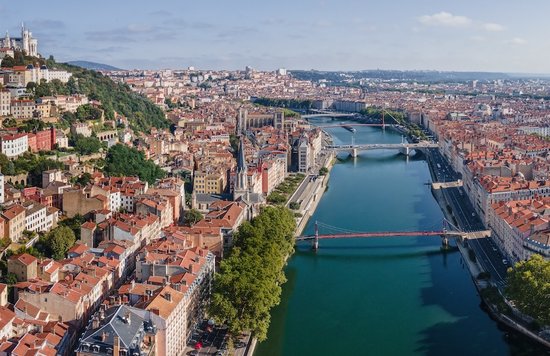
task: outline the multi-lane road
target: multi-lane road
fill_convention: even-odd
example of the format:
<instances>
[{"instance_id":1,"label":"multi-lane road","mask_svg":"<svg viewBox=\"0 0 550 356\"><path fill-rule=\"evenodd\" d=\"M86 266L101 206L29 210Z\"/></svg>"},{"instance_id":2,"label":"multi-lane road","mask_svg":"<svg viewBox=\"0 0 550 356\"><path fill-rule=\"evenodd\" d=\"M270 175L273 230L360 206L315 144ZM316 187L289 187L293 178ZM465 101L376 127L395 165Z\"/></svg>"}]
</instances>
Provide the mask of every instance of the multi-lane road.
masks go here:
<instances>
[{"instance_id":1,"label":"multi-lane road","mask_svg":"<svg viewBox=\"0 0 550 356\"><path fill-rule=\"evenodd\" d=\"M507 260L494 242L489 236L485 238L473 239L468 240L468 244L474 251L476 257L484 270L490 273L492 281L501 289L505 287L506 273L509 266ZM486 230L485 226L475 211L465 192L463 187L451 187L453 188L440 189L452 213L455 225L465 232ZM430 149L428 153L430 157L428 159L433 171L435 181L440 182L448 182L455 181L459 178L447 161L437 149Z\"/></svg>"}]
</instances>

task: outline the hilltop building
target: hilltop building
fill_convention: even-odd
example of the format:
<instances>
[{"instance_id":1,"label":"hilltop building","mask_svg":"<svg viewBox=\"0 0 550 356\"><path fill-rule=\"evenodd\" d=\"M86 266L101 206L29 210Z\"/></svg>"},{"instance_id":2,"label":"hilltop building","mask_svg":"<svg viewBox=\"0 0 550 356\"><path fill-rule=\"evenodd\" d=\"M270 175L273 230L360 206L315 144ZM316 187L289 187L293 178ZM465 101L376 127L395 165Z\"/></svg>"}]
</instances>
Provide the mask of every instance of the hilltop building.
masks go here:
<instances>
[{"instance_id":1,"label":"hilltop building","mask_svg":"<svg viewBox=\"0 0 550 356\"><path fill-rule=\"evenodd\" d=\"M2 48L8 48L14 50L18 50L23 51L29 56L38 57L38 40L32 36L32 32L28 29L25 28L23 22L21 25L21 38L10 38L8 31L5 37L2 41Z\"/></svg>"}]
</instances>

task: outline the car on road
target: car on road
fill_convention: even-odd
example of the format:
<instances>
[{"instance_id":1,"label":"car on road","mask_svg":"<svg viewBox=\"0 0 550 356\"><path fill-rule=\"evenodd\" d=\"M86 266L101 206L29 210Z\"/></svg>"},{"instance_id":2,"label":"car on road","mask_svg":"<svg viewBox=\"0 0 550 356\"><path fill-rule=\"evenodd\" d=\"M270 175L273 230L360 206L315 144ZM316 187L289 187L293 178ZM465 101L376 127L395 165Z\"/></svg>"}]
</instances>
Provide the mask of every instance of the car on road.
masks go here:
<instances>
[{"instance_id":1,"label":"car on road","mask_svg":"<svg viewBox=\"0 0 550 356\"><path fill-rule=\"evenodd\" d=\"M508 263L507 259L502 259L502 263L506 265L508 265Z\"/></svg>"}]
</instances>

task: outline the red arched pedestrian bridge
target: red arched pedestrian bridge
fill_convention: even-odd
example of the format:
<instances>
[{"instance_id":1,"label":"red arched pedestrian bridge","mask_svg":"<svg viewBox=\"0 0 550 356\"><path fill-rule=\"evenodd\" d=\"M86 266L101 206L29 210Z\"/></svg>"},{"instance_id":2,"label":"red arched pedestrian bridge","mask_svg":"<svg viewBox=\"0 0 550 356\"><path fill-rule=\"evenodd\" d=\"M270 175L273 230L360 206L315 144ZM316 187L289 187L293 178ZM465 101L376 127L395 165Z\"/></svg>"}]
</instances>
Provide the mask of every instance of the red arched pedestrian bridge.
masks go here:
<instances>
[{"instance_id":1,"label":"red arched pedestrian bridge","mask_svg":"<svg viewBox=\"0 0 550 356\"><path fill-rule=\"evenodd\" d=\"M448 237L463 237L466 235L471 234L474 232L465 233L446 220L443 220L442 229L432 229L413 231L391 231L369 232L362 232L352 231L332 226L318 222L315 223L315 233L312 235L304 235L296 237L296 242L308 241L312 241L312 248L315 250L319 248L319 240L332 239L370 238L372 238L406 236L440 236L442 240L442 243L445 247L449 245ZM319 228L320 226L331 232L329 233L319 233Z\"/></svg>"}]
</instances>

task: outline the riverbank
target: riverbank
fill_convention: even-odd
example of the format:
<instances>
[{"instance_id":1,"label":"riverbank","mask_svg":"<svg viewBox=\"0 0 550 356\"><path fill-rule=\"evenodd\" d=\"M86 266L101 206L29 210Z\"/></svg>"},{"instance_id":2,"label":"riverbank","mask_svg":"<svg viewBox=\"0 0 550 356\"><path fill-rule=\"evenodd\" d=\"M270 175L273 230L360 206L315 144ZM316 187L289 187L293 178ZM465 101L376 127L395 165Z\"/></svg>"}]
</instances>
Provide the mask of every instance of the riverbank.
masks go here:
<instances>
[{"instance_id":1,"label":"riverbank","mask_svg":"<svg viewBox=\"0 0 550 356\"><path fill-rule=\"evenodd\" d=\"M303 231L309 219L314 213L324 192L327 188L330 177L330 172L333 166L335 159L335 154L329 152L323 159L323 161L318 168L324 167L328 169L328 173L323 176L317 176L317 178L313 180L309 179L308 175L288 200L287 205L292 201L300 202L300 208L293 212L301 214L296 223L295 236L299 236ZM235 356L251 356L254 354L257 344L257 339L253 337L248 337L245 348L241 352L235 353ZM297 191L302 191L297 196L295 195ZM302 187L305 183L306 187Z\"/></svg>"},{"instance_id":2,"label":"riverbank","mask_svg":"<svg viewBox=\"0 0 550 356\"><path fill-rule=\"evenodd\" d=\"M493 286L487 280L478 278L481 273L487 273L477 261L477 257L474 262L470 257L471 250L466 246L466 242L461 239L456 244L471 275L472 280L480 298L488 313L493 320L515 332L517 332L525 336L550 350L550 341L540 336L528 327L529 322L520 317L513 318L500 311L495 303L489 299L483 291ZM440 207L444 215L447 220L457 222L457 219L449 209L450 203L441 189L434 189L432 185L432 194ZM426 153L426 158L432 179L432 182L436 180L435 168L432 162L429 153ZM513 314L520 314L505 298L501 293L500 295L504 302L508 304Z\"/></svg>"},{"instance_id":3,"label":"riverbank","mask_svg":"<svg viewBox=\"0 0 550 356\"><path fill-rule=\"evenodd\" d=\"M334 164L336 155L332 153L328 153L321 167L324 167L328 169L328 173L323 176L318 176L314 179L303 183L310 186L304 189L302 195L296 200L300 201L300 207L296 212L302 215L297 220L297 225L295 233L295 237L301 235L307 224L310 218L315 212L324 192L327 188L331 170Z\"/></svg>"}]
</instances>

